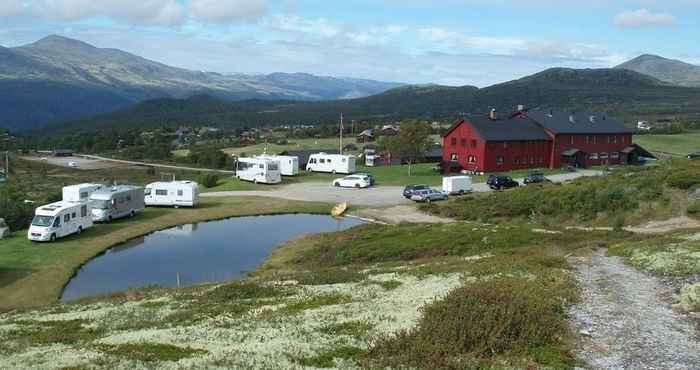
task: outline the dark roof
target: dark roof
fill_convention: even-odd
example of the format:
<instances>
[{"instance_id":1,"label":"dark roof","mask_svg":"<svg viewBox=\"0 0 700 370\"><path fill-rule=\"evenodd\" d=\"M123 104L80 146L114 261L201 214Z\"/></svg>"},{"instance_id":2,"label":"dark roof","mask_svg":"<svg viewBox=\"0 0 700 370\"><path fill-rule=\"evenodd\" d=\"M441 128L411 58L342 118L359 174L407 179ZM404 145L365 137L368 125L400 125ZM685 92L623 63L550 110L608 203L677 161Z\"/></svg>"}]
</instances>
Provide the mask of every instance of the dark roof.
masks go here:
<instances>
[{"instance_id":1,"label":"dark roof","mask_svg":"<svg viewBox=\"0 0 700 370\"><path fill-rule=\"evenodd\" d=\"M465 119L479 134L485 141L517 141L540 140L552 140L544 130L529 118L521 116L492 120L486 116L470 116ZM450 129L451 132L456 126Z\"/></svg>"},{"instance_id":2,"label":"dark roof","mask_svg":"<svg viewBox=\"0 0 700 370\"><path fill-rule=\"evenodd\" d=\"M573 148L569 148L571 149L568 149L563 152L562 153L563 156L571 157L581 152L579 149Z\"/></svg>"},{"instance_id":3,"label":"dark roof","mask_svg":"<svg viewBox=\"0 0 700 370\"><path fill-rule=\"evenodd\" d=\"M427 158L442 158L443 154L443 150L442 147L436 147L434 148L430 148L425 151L424 156Z\"/></svg>"},{"instance_id":4,"label":"dark roof","mask_svg":"<svg viewBox=\"0 0 700 370\"><path fill-rule=\"evenodd\" d=\"M536 111L528 111L527 116L532 119L543 127L548 129L556 134L627 134L634 133L634 130L626 127L612 117L604 113L592 112L570 112L554 111L550 112Z\"/></svg>"},{"instance_id":5,"label":"dark roof","mask_svg":"<svg viewBox=\"0 0 700 370\"><path fill-rule=\"evenodd\" d=\"M299 164L300 168L305 167L308 162L309 157L313 154L319 153L336 154L340 154L339 150L327 149L308 149L304 150L289 150L278 153L281 155L291 156L295 156L299 158Z\"/></svg>"}]
</instances>

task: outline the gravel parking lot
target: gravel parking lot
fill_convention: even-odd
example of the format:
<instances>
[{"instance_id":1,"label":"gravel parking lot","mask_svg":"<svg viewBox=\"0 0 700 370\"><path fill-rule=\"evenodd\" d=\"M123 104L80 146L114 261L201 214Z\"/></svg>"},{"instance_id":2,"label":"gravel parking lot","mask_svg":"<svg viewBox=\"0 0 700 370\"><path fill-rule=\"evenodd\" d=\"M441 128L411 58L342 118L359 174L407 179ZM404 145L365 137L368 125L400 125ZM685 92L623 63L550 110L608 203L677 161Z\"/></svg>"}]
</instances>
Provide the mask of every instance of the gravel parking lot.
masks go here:
<instances>
[{"instance_id":1,"label":"gravel parking lot","mask_svg":"<svg viewBox=\"0 0 700 370\"><path fill-rule=\"evenodd\" d=\"M403 187L395 186L379 186L365 189L343 188L334 187L327 183L295 183L275 190L263 191L235 191L204 193L203 197L257 196L306 201L315 201L333 203L347 202L352 205L373 206L378 207L412 203L402 196ZM577 172L548 176L553 182L564 182L585 176L595 176L600 175L601 171L583 170ZM474 183L473 192L486 192L491 191L485 183ZM522 183L522 178L516 180Z\"/></svg>"},{"instance_id":2,"label":"gravel parking lot","mask_svg":"<svg viewBox=\"0 0 700 370\"><path fill-rule=\"evenodd\" d=\"M60 157L46 156L42 157L38 156L26 156L21 159L32 161L45 163L57 166L73 168L81 170L93 170L106 169L125 166L125 164L111 161L98 160L72 156L68 157ZM68 166L70 162L76 162L77 167Z\"/></svg>"}]
</instances>

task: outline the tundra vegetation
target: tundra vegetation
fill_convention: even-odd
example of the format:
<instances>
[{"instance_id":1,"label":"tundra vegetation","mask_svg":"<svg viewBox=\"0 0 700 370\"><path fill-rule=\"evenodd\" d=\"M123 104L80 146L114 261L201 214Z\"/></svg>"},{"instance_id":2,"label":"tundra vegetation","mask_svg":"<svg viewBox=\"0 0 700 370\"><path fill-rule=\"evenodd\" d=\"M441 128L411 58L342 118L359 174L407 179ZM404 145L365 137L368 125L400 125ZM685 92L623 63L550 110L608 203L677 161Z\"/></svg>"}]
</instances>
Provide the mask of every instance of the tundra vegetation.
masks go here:
<instances>
[{"instance_id":1,"label":"tundra vegetation","mask_svg":"<svg viewBox=\"0 0 700 370\"><path fill-rule=\"evenodd\" d=\"M0 367L95 368L402 368L438 369L571 368L582 365L574 356L575 336L567 321L567 307L578 302L579 294L569 256L585 255L606 247L609 254L624 256L629 263L651 273L674 277L693 277L700 271L700 231L690 229L652 236L632 233L614 225L629 225L687 215L689 198L700 184L700 163L687 161L675 161L652 167L620 169L605 177L575 180L572 184L537 186L502 192L468 196L424 208L428 212L457 218L460 222L441 224L362 225L345 231L300 237L275 250L264 264L243 281L178 289L150 288L83 300L69 304L52 304L29 310L16 310L0 315ZM697 287L682 287L678 304L696 311ZM585 230L566 226L592 226Z\"/></svg>"}]
</instances>

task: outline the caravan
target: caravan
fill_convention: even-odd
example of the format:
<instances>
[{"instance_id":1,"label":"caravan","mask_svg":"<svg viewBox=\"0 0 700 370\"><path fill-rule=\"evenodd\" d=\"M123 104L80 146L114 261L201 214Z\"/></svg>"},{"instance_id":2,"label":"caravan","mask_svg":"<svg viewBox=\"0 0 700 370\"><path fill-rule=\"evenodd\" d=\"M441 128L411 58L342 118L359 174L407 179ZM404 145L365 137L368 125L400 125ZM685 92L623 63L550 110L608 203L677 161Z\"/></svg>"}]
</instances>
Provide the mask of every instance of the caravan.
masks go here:
<instances>
[{"instance_id":1,"label":"caravan","mask_svg":"<svg viewBox=\"0 0 700 370\"><path fill-rule=\"evenodd\" d=\"M308 163L306 167L306 171L315 172L339 173L342 174L353 174L356 170L356 160L354 156L338 154L317 153L310 156Z\"/></svg>"},{"instance_id":2,"label":"caravan","mask_svg":"<svg viewBox=\"0 0 700 370\"><path fill-rule=\"evenodd\" d=\"M278 162L280 172L282 176L295 176L299 174L299 158L295 156L268 155L267 155L262 155L255 158L274 160Z\"/></svg>"},{"instance_id":3,"label":"caravan","mask_svg":"<svg viewBox=\"0 0 700 370\"><path fill-rule=\"evenodd\" d=\"M92 206L92 217L93 221L102 222L110 222L115 219L128 216L133 216L137 213L143 212L145 208L144 197L144 188L135 186L117 185L119 186L107 187L94 192L90 197L90 201Z\"/></svg>"},{"instance_id":4,"label":"caravan","mask_svg":"<svg viewBox=\"0 0 700 370\"><path fill-rule=\"evenodd\" d=\"M62 192L62 200L66 202L87 202L91 194L103 187L103 185L99 184L86 183L63 187Z\"/></svg>"},{"instance_id":5,"label":"caravan","mask_svg":"<svg viewBox=\"0 0 700 370\"><path fill-rule=\"evenodd\" d=\"M28 231L28 239L32 241L48 241L52 242L59 238L74 234L79 234L83 231L93 226L89 203L85 202L80 203L61 201L36 208L35 215Z\"/></svg>"},{"instance_id":6,"label":"caravan","mask_svg":"<svg viewBox=\"0 0 700 370\"><path fill-rule=\"evenodd\" d=\"M147 185L144 192L145 198L145 205L150 206L155 206L192 207L196 207L199 202L199 190L197 182L187 181L173 181L171 182L160 182L152 183Z\"/></svg>"},{"instance_id":7,"label":"caravan","mask_svg":"<svg viewBox=\"0 0 700 370\"><path fill-rule=\"evenodd\" d=\"M239 158L236 167L236 176L239 180L250 181L255 183L276 184L281 183L281 175L278 162L279 161L261 158Z\"/></svg>"}]
</instances>

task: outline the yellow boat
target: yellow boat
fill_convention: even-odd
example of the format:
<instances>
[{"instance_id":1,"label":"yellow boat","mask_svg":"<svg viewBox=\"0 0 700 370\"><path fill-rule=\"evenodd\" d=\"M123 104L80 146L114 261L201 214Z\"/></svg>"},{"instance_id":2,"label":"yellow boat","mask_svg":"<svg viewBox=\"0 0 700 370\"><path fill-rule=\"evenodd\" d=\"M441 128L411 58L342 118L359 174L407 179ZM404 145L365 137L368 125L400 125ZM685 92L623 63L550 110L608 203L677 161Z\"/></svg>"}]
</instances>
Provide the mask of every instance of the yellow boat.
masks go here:
<instances>
[{"instance_id":1,"label":"yellow boat","mask_svg":"<svg viewBox=\"0 0 700 370\"><path fill-rule=\"evenodd\" d=\"M338 204L332 208L331 213L332 217L339 217L343 215L346 211L348 207L348 203L347 202L343 202L343 203Z\"/></svg>"}]
</instances>

